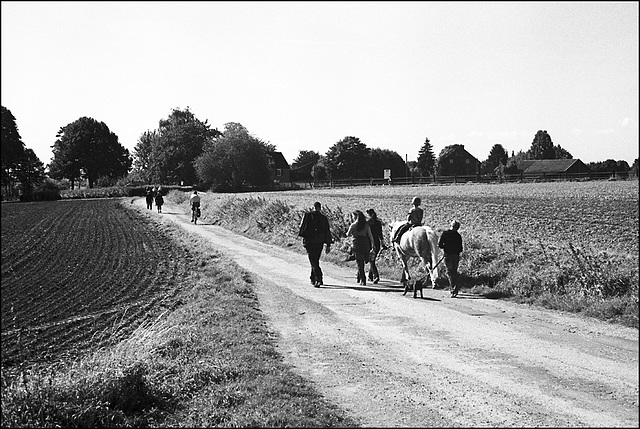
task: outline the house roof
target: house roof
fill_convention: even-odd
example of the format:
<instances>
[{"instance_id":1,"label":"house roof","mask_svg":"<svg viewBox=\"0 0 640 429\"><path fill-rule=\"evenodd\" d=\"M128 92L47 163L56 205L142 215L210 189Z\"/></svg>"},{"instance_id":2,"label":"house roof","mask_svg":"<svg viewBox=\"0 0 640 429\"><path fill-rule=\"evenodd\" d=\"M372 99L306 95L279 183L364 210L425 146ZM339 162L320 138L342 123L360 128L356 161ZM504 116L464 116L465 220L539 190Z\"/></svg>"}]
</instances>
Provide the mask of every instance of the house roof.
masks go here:
<instances>
[{"instance_id":1,"label":"house roof","mask_svg":"<svg viewBox=\"0 0 640 429\"><path fill-rule=\"evenodd\" d=\"M290 169L290 167L288 163L281 152L269 151L270 152L266 152L267 156L271 158L273 162L274 163L273 168L285 169Z\"/></svg>"},{"instance_id":2,"label":"house roof","mask_svg":"<svg viewBox=\"0 0 640 429\"><path fill-rule=\"evenodd\" d=\"M442 160L452 155L456 152L458 151L462 151L467 155L474 159L474 160L479 161L465 149L464 150L464 145L461 145L456 144L445 147L442 151L439 156Z\"/></svg>"},{"instance_id":3,"label":"house roof","mask_svg":"<svg viewBox=\"0 0 640 429\"><path fill-rule=\"evenodd\" d=\"M526 173L551 173L564 172L571 168L575 164L582 161L578 159L549 159L547 160L526 160L521 162L519 168Z\"/></svg>"}]
</instances>

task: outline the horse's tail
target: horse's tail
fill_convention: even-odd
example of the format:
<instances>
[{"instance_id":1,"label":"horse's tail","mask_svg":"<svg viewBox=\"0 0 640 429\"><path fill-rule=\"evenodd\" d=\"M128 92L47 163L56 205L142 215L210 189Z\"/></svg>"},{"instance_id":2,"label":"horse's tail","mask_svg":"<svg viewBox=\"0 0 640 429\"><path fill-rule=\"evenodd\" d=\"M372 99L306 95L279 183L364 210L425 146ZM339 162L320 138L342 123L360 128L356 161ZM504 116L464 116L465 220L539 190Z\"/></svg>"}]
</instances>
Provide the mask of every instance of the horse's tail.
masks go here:
<instances>
[{"instance_id":1,"label":"horse's tail","mask_svg":"<svg viewBox=\"0 0 640 429\"><path fill-rule=\"evenodd\" d=\"M442 256L440 250L438 246L438 237L437 233L430 228L425 228L428 240L430 246L431 256L431 267L433 274L434 278L438 278L438 269L440 265L440 260Z\"/></svg>"}]
</instances>

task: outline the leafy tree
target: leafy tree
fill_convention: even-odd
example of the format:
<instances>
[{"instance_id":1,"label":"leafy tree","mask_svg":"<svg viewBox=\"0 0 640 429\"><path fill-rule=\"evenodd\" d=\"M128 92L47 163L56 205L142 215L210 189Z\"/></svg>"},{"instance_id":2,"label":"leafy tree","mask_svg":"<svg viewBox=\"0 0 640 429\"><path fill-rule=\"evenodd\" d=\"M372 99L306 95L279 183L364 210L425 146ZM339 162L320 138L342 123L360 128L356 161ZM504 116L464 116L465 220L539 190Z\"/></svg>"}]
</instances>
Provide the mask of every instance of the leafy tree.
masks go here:
<instances>
[{"instance_id":1,"label":"leafy tree","mask_svg":"<svg viewBox=\"0 0 640 429\"><path fill-rule=\"evenodd\" d=\"M407 161L406 163L406 167L405 174L402 175L406 175L407 177L411 177L413 181L413 179L422 178L423 176L418 166L418 161Z\"/></svg>"},{"instance_id":2,"label":"leafy tree","mask_svg":"<svg viewBox=\"0 0 640 429\"><path fill-rule=\"evenodd\" d=\"M193 184L198 179L194 165L194 161L203 153L206 144L222 134L216 129L211 129L206 119L203 123L187 107L186 110L173 109L168 118L159 121L158 137L156 138L148 132L142 136L136 147L136 153L144 158L137 160L137 165L146 165L152 180L164 183L173 182Z\"/></svg>"},{"instance_id":3,"label":"leafy tree","mask_svg":"<svg viewBox=\"0 0 640 429\"><path fill-rule=\"evenodd\" d=\"M520 170L520 166L522 165L522 161L529 160L529 156L528 152L525 152L521 150L516 154L512 151L512 156L508 159L507 164L505 170L504 169L505 174L518 174Z\"/></svg>"},{"instance_id":4,"label":"leafy tree","mask_svg":"<svg viewBox=\"0 0 640 429\"><path fill-rule=\"evenodd\" d=\"M68 178L72 181L83 176L87 178L89 187L92 188L96 179L105 176L113 179L127 175L132 163L128 150L119 143L117 135L110 131L106 124L89 117L82 117L77 120L61 128L56 136L58 139L53 146L54 157L49 168L51 176L58 179Z\"/></svg>"},{"instance_id":5,"label":"leafy tree","mask_svg":"<svg viewBox=\"0 0 640 429\"><path fill-rule=\"evenodd\" d=\"M608 159L600 162L592 162L588 165L592 171L597 172L607 172L611 173L620 172L626 172L630 170L630 168L627 162L623 160L616 161L612 159Z\"/></svg>"},{"instance_id":6,"label":"leafy tree","mask_svg":"<svg viewBox=\"0 0 640 429\"><path fill-rule=\"evenodd\" d=\"M44 181L44 165L36 155L32 149L26 148L20 137L16 123L16 119L8 109L2 106L1 116L2 124L1 148L2 150L2 173L3 195L12 200L16 197L16 182L18 182L24 196L30 196L34 190L40 187Z\"/></svg>"},{"instance_id":7,"label":"leafy tree","mask_svg":"<svg viewBox=\"0 0 640 429\"><path fill-rule=\"evenodd\" d=\"M367 176L368 167L368 160L370 153L370 149L356 137L351 136L347 136L333 145L328 151L325 156L326 157L325 164L332 179L361 178Z\"/></svg>"},{"instance_id":8,"label":"leafy tree","mask_svg":"<svg viewBox=\"0 0 640 429\"><path fill-rule=\"evenodd\" d=\"M1 148L1 152L3 175L11 169L13 164L23 157L25 149L25 146L18 131L15 118L9 109L1 105L1 119L2 125Z\"/></svg>"},{"instance_id":9,"label":"leafy tree","mask_svg":"<svg viewBox=\"0 0 640 429\"><path fill-rule=\"evenodd\" d=\"M227 191L236 192L241 191L244 186L269 186L270 174L266 149L274 147L249 134L246 128L236 123L226 123L223 135L207 144L203 153L195 160L194 164L197 176L201 181L219 191Z\"/></svg>"},{"instance_id":10,"label":"leafy tree","mask_svg":"<svg viewBox=\"0 0 640 429\"><path fill-rule=\"evenodd\" d=\"M159 180L159 170L155 168L153 148L158 146L159 133L156 130L144 132L139 138L134 149L133 170L134 173L147 184L152 184L155 177Z\"/></svg>"},{"instance_id":11,"label":"leafy tree","mask_svg":"<svg viewBox=\"0 0 640 429\"><path fill-rule=\"evenodd\" d=\"M623 172L628 171L630 170L630 166L628 164L625 160L620 160L616 162L617 170L615 171L619 171Z\"/></svg>"},{"instance_id":12,"label":"leafy tree","mask_svg":"<svg viewBox=\"0 0 640 429\"><path fill-rule=\"evenodd\" d=\"M435 174L436 158L434 153L433 148L428 138L426 138L425 142L418 152L417 168L421 176L432 176Z\"/></svg>"},{"instance_id":13,"label":"leafy tree","mask_svg":"<svg viewBox=\"0 0 640 429\"><path fill-rule=\"evenodd\" d=\"M559 145L555 145L557 146L554 146L554 153L555 159L572 159L573 157L570 153Z\"/></svg>"},{"instance_id":14,"label":"leafy tree","mask_svg":"<svg viewBox=\"0 0 640 429\"><path fill-rule=\"evenodd\" d=\"M328 169L326 165L326 156L321 156L319 160L312 169L311 174L314 181L329 180L329 174Z\"/></svg>"},{"instance_id":15,"label":"leafy tree","mask_svg":"<svg viewBox=\"0 0 640 429\"><path fill-rule=\"evenodd\" d=\"M490 174L494 172L496 168L501 165L506 166L508 159L508 153L501 144L495 144L490 151L488 158L482 163L481 168L481 172L484 174Z\"/></svg>"},{"instance_id":16,"label":"leafy tree","mask_svg":"<svg viewBox=\"0 0 640 429\"><path fill-rule=\"evenodd\" d=\"M24 158L26 148L20 137L16 123L16 119L7 107L1 106L1 124L2 122L1 149L2 181L3 191L7 197L13 198L13 184L16 179L15 173L15 169L19 163Z\"/></svg>"},{"instance_id":17,"label":"leafy tree","mask_svg":"<svg viewBox=\"0 0 640 429\"><path fill-rule=\"evenodd\" d=\"M225 135L233 134L242 135L246 135L253 138L258 144L265 152L270 152L277 151L276 146L270 143L262 141L262 140L254 136L251 136L248 130L242 124L234 122L225 123Z\"/></svg>"},{"instance_id":18,"label":"leafy tree","mask_svg":"<svg viewBox=\"0 0 640 429\"><path fill-rule=\"evenodd\" d=\"M638 178L640 175L640 171L638 158L636 158L630 168L630 177L633 177Z\"/></svg>"},{"instance_id":19,"label":"leafy tree","mask_svg":"<svg viewBox=\"0 0 640 429\"><path fill-rule=\"evenodd\" d=\"M75 181L81 178L81 168L79 156L78 154L79 150L70 139L65 139L63 140L57 140L53 147L53 157L49 165L49 174L52 178L60 180L67 179L71 182L71 190L75 189ZM56 137L60 137L59 133Z\"/></svg>"},{"instance_id":20,"label":"leafy tree","mask_svg":"<svg viewBox=\"0 0 640 429\"><path fill-rule=\"evenodd\" d=\"M45 178L44 169L44 165L40 160L32 149L28 148L24 151L23 155L17 163L15 167L15 175L20 182L23 190L23 195L31 195L35 187L43 183Z\"/></svg>"},{"instance_id":21,"label":"leafy tree","mask_svg":"<svg viewBox=\"0 0 640 429\"><path fill-rule=\"evenodd\" d=\"M312 171L314 167L320 160L321 156L318 152L312 151L300 150L298 155L291 165L291 171L290 173L292 181L298 181L302 180L306 181L312 179Z\"/></svg>"},{"instance_id":22,"label":"leafy tree","mask_svg":"<svg viewBox=\"0 0 640 429\"><path fill-rule=\"evenodd\" d=\"M556 155L553 143L550 136L546 130L539 130L536 134L532 143L531 147L528 152L529 157L533 160L554 159Z\"/></svg>"},{"instance_id":23,"label":"leafy tree","mask_svg":"<svg viewBox=\"0 0 640 429\"><path fill-rule=\"evenodd\" d=\"M392 176L401 177L405 176L407 167L404 160L397 152L391 150L375 148L370 151L369 172L368 177L384 178L384 169L390 169Z\"/></svg>"}]
</instances>

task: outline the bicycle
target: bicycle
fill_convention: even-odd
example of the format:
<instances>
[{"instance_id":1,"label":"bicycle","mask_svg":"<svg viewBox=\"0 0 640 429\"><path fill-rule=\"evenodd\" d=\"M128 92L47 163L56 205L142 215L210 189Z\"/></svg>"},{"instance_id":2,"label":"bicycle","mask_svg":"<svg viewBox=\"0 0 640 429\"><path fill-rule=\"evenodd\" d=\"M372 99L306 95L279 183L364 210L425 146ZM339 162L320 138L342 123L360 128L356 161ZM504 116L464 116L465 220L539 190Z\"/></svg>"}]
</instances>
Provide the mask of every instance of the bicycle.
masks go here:
<instances>
[{"instance_id":1,"label":"bicycle","mask_svg":"<svg viewBox=\"0 0 640 429\"><path fill-rule=\"evenodd\" d=\"M192 212L191 221L192 222L195 224L197 224L197 220L201 215L200 209L199 205L193 204L191 208Z\"/></svg>"}]
</instances>

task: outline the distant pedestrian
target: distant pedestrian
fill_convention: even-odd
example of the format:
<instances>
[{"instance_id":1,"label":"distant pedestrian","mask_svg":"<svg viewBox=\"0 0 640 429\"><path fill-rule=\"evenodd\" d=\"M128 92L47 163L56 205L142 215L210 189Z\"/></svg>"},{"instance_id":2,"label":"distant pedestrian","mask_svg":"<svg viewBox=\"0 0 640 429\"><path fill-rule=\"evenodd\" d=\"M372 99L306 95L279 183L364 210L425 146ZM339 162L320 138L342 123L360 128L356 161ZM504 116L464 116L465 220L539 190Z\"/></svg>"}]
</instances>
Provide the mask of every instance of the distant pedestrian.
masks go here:
<instances>
[{"instance_id":1,"label":"distant pedestrian","mask_svg":"<svg viewBox=\"0 0 640 429\"><path fill-rule=\"evenodd\" d=\"M157 207L158 213L162 213L162 205L164 204L164 200L162 194L161 189L158 187L156 191L155 199L155 203Z\"/></svg>"},{"instance_id":2,"label":"distant pedestrian","mask_svg":"<svg viewBox=\"0 0 640 429\"><path fill-rule=\"evenodd\" d=\"M201 199L196 190L195 189L189 199L192 213L191 222L193 222L197 224L197 220L200 215L200 203Z\"/></svg>"},{"instance_id":3,"label":"distant pedestrian","mask_svg":"<svg viewBox=\"0 0 640 429\"><path fill-rule=\"evenodd\" d=\"M382 228L382 224L373 208L371 208L366 211L368 216L367 222L371 230L373 238L373 246L376 252L372 252L369 261L370 266L368 275L368 279L376 285L379 281L379 273L376 264L376 260L381 250L385 248Z\"/></svg>"},{"instance_id":4,"label":"distant pedestrian","mask_svg":"<svg viewBox=\"0 0 640 429\"><path fill-rule=\"evenodd\" d=\"M372 250L376 250L374 246L374 239L370 228L362 211L357 210L352 213L352 219L353 223L350 225L346 235L352 237L352 247L356 260L358 269L357 276L357 282L362 285L366 285L366 279L364 266L370 259L370 254Z\"/></svg>"},{"instance_id":5,"label":"distant pedestrian","mask_svg":"<svg viewBox=\"0 0 640 429\"><path fill-rule=\"evenodd\" d=\"M154 198L154 194L152 188L147 188L146 195L146 203L147 209L152 209L152 206Z\"/></svg>"},{"instance_id":6,"label":"distant pedestrian","mask_svg":"<svg viewBox=\"0 0 640 429\"><path fill-rule=\"evenodd\" d=\"M453 220L450 225L450 229L443 232L439 240L438 247L444 250L444 261L450 286L451 298L458 296L459 286L457 282L458 276L458 269L460 257L460 254L463 250L462 238L458 231L460 224L457 220Z\"/></svg>"},{"instance_id":7,"label":"distant pedestrian","mask_svg":"<svg viewBox=\"0 0 640 429\"><path fill-rule=\"evenodd\" d=\"M313 211L305 213L301 222L298 235L303 237L303 246L307 252L311 267L310 282L315 287L320 287L323 283L323 273L320 266L319 261L324 246L326 243L326 253L330 252L332 240L328 218L321 212L321 202L315 202Z\"/></svg>"}]
</instances>

